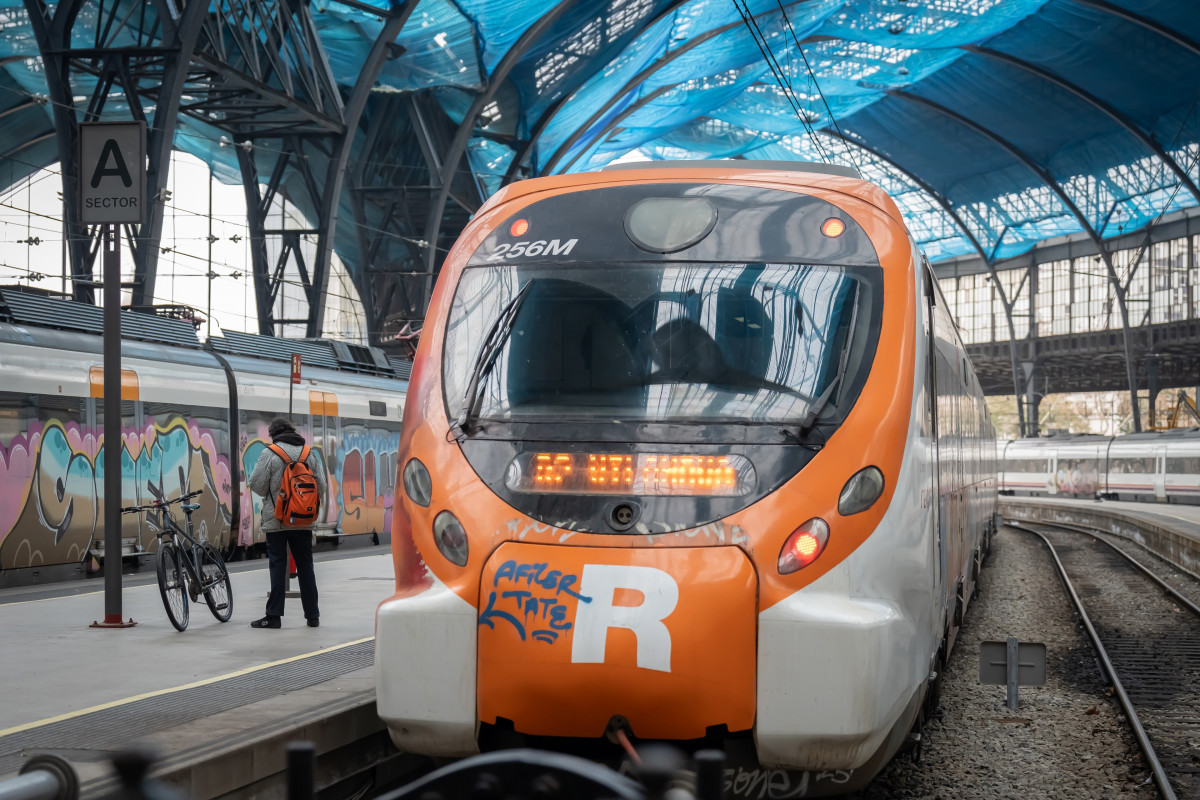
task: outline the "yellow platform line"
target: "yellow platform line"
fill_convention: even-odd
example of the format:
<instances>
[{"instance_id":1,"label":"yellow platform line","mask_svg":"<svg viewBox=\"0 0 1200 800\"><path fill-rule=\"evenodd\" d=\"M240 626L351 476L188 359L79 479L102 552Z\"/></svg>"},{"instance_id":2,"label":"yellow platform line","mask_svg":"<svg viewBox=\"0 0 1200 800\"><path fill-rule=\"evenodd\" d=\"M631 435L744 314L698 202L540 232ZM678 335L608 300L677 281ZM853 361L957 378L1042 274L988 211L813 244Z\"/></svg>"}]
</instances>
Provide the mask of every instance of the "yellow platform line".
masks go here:
<instances>
[{"instance_id":1,"label":"yellow platform line","mask_svg":"<svg viewBox=\"0 0 1200 800\"><path fill-rule=\"evenodd\" d=\"M0 738L10 735L134 702L212 684L226 679L238 677L273 667L297 661L374 640L372 636L271 662L176 687L167 688L101 704L88 708L0 730Z\"/></svg>"}]
</instances>

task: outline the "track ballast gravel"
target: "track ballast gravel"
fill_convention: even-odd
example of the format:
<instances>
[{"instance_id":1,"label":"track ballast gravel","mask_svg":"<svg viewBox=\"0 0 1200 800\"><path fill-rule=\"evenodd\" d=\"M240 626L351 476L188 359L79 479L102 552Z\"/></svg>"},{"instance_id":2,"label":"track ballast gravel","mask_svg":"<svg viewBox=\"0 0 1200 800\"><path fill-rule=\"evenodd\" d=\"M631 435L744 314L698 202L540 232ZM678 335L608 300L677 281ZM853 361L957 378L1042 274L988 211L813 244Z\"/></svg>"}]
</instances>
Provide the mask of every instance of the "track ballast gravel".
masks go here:
<instances>
[{"instance_id":1,"label":"track ballast gravel","mask_svg":"<svg viewBox=\"0 0 1200 800\"><path fill-rule=\"evenodd\" d=\"M1160 795L1116 701L1109 696L1109 687L1043 544L1031 535L1003 527L994 540L991 555L982 573L980 595L972 603L945 673L938 715L926 724L919 764L903 753L855 798L937 798L942 800L1056 798L1067 800L1114 797L1153 800ZM1003 641L1013 635L1023 642L1041 642L1047 645L1047 685L1021 688L1018 710L1008 710L1005 686L979 684L979 648L982 641Z\"/></svg>"}]
</instances>

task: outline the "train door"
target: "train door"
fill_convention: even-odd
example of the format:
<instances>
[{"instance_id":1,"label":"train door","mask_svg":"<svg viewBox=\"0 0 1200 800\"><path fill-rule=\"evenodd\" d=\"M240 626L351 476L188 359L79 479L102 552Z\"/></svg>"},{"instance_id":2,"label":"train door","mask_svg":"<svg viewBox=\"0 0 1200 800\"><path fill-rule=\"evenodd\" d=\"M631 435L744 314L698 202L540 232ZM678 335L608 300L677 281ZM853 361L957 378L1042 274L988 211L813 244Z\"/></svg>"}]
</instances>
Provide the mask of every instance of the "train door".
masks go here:
<instances>
[{"instance_id":1,"label":"train door","mask_svg":"<svg viewBox=\"0 0 1200 800\"><path fill-rule=\"evenodd\" d=\"M1165 482L1166 464L1166 447L1155 447L1153 488L1156 500L1166 500L1166 486Z\"/></svg>"},{"instance_id":2,"label":"train door","mask_svg":"<svg viewBox=\"0 0 1200 800\"><path fill-rule=\"evenodd\" d=\"M337 476L339 445L341 438L341 425L336 394L328 392L310 391L310 410L312 430L313 446L319 450L324 460L328 487L327 496L322 498L322 522L315 526L315 530L328 532L337 528L339 515L339 510L335 501L334 480Z\"/></svg>"},{"instance_id":3,"label":"train door","mask_svg":"<svg viewBox=\"0 0 1200 800\"><path fill-rule=\"evenodd\" d=\"M1047 494L1052 496L1058 494L1058 461L1056 451L1051 450L1047 455L1046 470L1046 490Z\"/></svg>"},{"instance_id":4,"label":"train door","mask_svg":"<svg viewBox=\"0 0 1200 800\"><path fill-rule=\"evenodd\" d=\"M932 529L934 550L932 557L936 578L935 586L940 587L934 597L935 607L932 612L940 628L934 634L940 636L948 627L949 605L946 592L947 556L947 522L943 498L941 493L942 469L940 442L942 420L939 413L939 380L944 380L940 370L935 319L937 299L934 278L928 262L924 262L925 291L926 295L925 313L927 356L926 379L926 422L929 445L929 484L925 489L929 494L929 518Z\"/></svg>"}]
</instances>

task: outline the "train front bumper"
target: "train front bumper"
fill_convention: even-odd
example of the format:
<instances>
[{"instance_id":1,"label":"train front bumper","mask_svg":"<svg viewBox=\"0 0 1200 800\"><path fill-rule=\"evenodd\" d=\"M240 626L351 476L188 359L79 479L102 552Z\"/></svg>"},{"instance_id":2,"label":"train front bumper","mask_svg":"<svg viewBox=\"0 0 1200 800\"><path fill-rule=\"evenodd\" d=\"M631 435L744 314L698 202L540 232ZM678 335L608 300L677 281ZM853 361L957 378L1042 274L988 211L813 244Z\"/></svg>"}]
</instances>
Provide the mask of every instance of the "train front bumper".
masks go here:
<instances>
[{"instance_id":1,"label":"train front bumper","mask_svg":"<svg viewBox=\"0 0 1200 800\"><path fill-rule=\"evenodd\" d=\"M892 600L853 597L830 590L837 579L837 571L759 614L756 745L759 761L763 766L801 770L856 770L886 754L890 756L908 730L916 707L916 694L928 672L927 636L920 636L912 619Z\"/></svg>"},{"instance_id":2,"label":"train front bumper","mask_svg":"<svg viewBox=\"0 0 1200 800\"><path fill-rule=\"evenodd\" d=\"M465 756L479 752L476 742L476 666L477 610L435 578L434 585L419 594L391 599L380 605L376 614L375 675L377 711L401 751L440 756Z\"/></svg>"},{"instance_id":3,"label":"train front bumper","mask_svg":"<svg viewBox=\"0 0 1200 800\"><path fill-rule=\"evenodd\" d=\"M811 586L758 614L755 626L753 581L732 593L707 592L715 601L684 630L665 617L665 628L611 625L603 636L590 635L588 645L575 646L577 608L557 617L549 600L563 596L564 575L582 576L582 564L568 570L516 571L523 564L546 565L548 547L505 545L485 569L480 610L438 582L418 595L385 601L377 613L375 666L378 710L399 749L441 757L477 753L478 723L508 719L517 731L539 736L599 737L611 716L625 716L639 738L688 739L704 735L706 726L725 725L729 731L753 729L758 759L762 766L795 770L873 771L876 760L892 753L910 725L919 689L928 672L929 637L892 600L850 597L837 568ZM602 601L611 613L625 605L634 608L649 595L632 587L631 597L608 592ZM720 548L730 555L730 577L750 564L736 548ZM577 548L571 551L597 561L596 548ZM688 548L689 552L712 559L713 548ZM706 652L688 656L698 644Z\"/></svg>"}]
</instances>

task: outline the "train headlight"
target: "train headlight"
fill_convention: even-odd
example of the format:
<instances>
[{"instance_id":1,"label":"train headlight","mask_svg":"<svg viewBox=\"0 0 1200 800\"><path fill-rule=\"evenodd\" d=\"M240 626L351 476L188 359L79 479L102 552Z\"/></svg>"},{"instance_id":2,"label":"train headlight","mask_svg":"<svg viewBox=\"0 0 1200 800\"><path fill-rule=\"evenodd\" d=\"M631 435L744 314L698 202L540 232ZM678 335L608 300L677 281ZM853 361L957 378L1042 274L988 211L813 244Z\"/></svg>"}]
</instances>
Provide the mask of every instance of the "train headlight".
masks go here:
<instances>
[{"instance_id":1,"label":"train headlight","mask_svg":"<svg viewBox=\"0 0 1200 800\"><path fill-rule=\"evenodd\" d=\"M423 507L427 507L431 504L432 490L432 484L430 475L424 464L414 457L408 461L403 470L403 482L407 496L414 502Z\"/></svg>"},{"instance_id":2,"label":"train headlight","mask_svg":"<svg viewBox=\"0 0 1200 800\"><path fill-rule=\"evenodd\" d=\"M443 511L436 516L433 525L433 533L436 545L443 556L456 565L461 567L466 565L468 558L468 540L465 530L457 518L451 512Z\"/></svg>"},{"instance_id":3,"label":"train headlight","mask_svg":"<svg viewBox=\"0 0 1200 800\"><path fill-rule=\"evenodd\" d=\"M781 550L778 561L778 569L780 573L786 575L797 571L814 562L823 551L828 541L829 528L826 522L818 517L805 522L788 537Z\"/></svg>"},{"instance_id":4,"label":"train headlight","mask_svg":"<svg viewBox=\"0 0 1200 800\"><path fill-rule=\"evenodd\" d=\"M884 477L882 473L877 467L869 466L854 474L845 484L839 497L838 510L842 516L849 516L869 509L880 497L884 488Z\"/></svg>"}]
</instances>

